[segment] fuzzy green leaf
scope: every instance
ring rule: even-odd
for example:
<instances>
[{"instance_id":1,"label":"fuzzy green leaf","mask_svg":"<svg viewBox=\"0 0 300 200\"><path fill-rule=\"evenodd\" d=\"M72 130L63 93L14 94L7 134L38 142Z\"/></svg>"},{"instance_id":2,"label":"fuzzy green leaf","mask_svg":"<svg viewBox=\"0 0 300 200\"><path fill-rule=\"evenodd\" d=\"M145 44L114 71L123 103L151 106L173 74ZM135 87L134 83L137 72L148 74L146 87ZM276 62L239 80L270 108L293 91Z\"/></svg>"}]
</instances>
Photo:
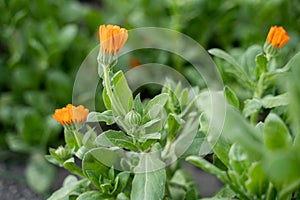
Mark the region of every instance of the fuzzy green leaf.
<instances>
[{"instance_id":1,"label":"fuzzy green leaf","mask_svg":"<svg viewBox=\"0 0 300 200\"><path fill-rule=\"evenodd\" d=\"M133 103L133 107L136 112L138 112L142 117L143 115L143 105L140 98L140 94L138 94L135 98Z\"/></svg>"},{"instance_id":2,"label":"fuzzy green leaf","mask_svg":"<svg viewBox=\"0 0 300 200\"><path fill-rule=\"evenodd\" d=\"M98 152L98 151L102 151L102 148L94 148L86 153L82 161L82 170L85 175L96 187L100 188L99 181L99 179L101 176L106 177L108 176L108 172L111 166L106 165L105 160L106 159L112 159L106 156L109 154L102 153L102 154L104 161L101 160L101 154L99 159L99 153L97 157L94 154Z\"/></svg>"},{"instance_id":3,"label":"fuzzy green leaf","mask_svg":"<svg viewBox=\"0 0 300 200\"><path fill-rule=\"evenodd\" d=\"M113 78L113 84L114 86L113 90L114 98L116 98L118 103L120 103L120 104L125 112L126 113L128 113L132 108L133 98L132 93L128 85L124 75L122 71L120 71L116 73Z\"/></svg>"},{"instance_id":4,"label":"fuzzy green leaf","mask_svg":"<svg viewBox=\"0 0 300 200\"><path fill-rule=\"evenodd\" d=\"M183 122L183 120L176 115L172 113L171 112L168 116L168 139L171 140L176 137L176 135L181 126L181 125Z\"/></svg>"},{"instance_id":5,"label":"fuzzy green leaf","mask_svg":"<svg viewBox=\"0 0 300 200\"><path fill-rule=\"evenodd\" d=\"M84 176L82 171L81 168L76 165L74 161L74 158L71 158L69 159L63 163L63 165L68 171L72 173L80 176Z\"/></svg>"},{"instance_id":6,"label":"fuzzy green leaf","mask_svg":"<svg viewBox=\"0 0 300 200\"><path fill-rule=\"evenodd\" d=\"M228 184L229 180L225 171L223 171L216 167L212 164L207 161L203 158L198 156L190 156L186 158L187 161L196 166L199 167L208 172L214 174L222 181Z\"/></svg>"},{"instance_id":7,"label":"fuzzy green leaf","mask_svg":"<svg viewBox=\"0 0 300 200\"><path fill-rule=\"evenodd\" d=\"M225 89L224 89L227 101L231 104L237 108L239 108L239 100L237 96L233 90L228 86L225 86Z\"/></svg>"},{"instance_id":8,"label":"fuzzy green leaf","mask_svg":"<svg viewBox=\"0 0 300 200\"><path fill-rule=\"evenodd\" d=\"M263 154L263 145L261 141L261 137L257 136L257 130L252 126L250 124L238 111L231 106L228 106L226 113L226 116L224 126L222 132L222 136L226 137L225 138L233 143L235 142L241 145L245 150L247 152L254 157L260 158Z\"/></svg>"},{"instance_id":9,"label":"fuzzy green leaf","mask_svg":"<svg viewBox=\"0 0 300 200\"><path fill-rule=\"evenodd\" d=\"M137 151L137 147L133 144L132 138L124 133L125 132L119 131L109 130L105 132L104 132L97 137L95 141L96 144L100 146L109 147L114 147L116 146L122 148L129 149L133 151Z\"/></svg>"},{"instance_id":10,"label":"fuzzy green leaf","mask_svg":"<svg viewBox=\"0 0 300 200\"><path fill-rule=\"evenodd\" d=\"M289 96L288 93L285 93L280 95L274 96L269 95L267 96L262 99L262 104L264 108L272 108L280 106L284 106L288 105Z\"/></svg>"},{"instance_id":11,"label":"fuzzy green leaf","mask_svg":"<svg viewBox=\"0 0 300 200\"><path fill-rule=\"evenodd\" d=\"M272 151L290 147L292 143L291 137L289 133L289 131L285 124L276 114L272 113L270 113L265 120L264 131L264 138L265 144L268 149Z\"/></svg>"},{"instance_id":12,"label":"fuzzy green leaf","mask_svg":"<svg viewBox=\"0 0 300 200\"><path fill-rule=\"evenodd\" d=\"M256 79L258 80L260 76L260 74L267 71L267 65L268 61L265 55L266 54L260 53L262 54L257 55L255 59L256 63L256 70L255 68L256 72L255 70L256 74Z\"/></svg>"},{"instance_id":13,"label":"fuzzy green leaf","mask_svg":"<svg viewBox=\"0 0 300 200\"><path fill-rule=\"evenodd\" d=\"M151 155L147 154L143 154L140 159L140 161L138 165L135 169L135 173L134 178L132 182L132 186L131 197L130 199L135 200L143 200L141 199L148 200L156 200L163 199L165 188L166 177L166 173L163 162L153 154Z\"/></svg>"},{"instance_id":14,"label":"fuzzy green leaf","mask_svg":"<svg viewBox=\"0 0 300 200\"><path fill-rule=\"evenodd\" d=\"M108 198L107 196L97 191L89 191L85 192L79 195L76 200L104 200Z\"/></svg>"},{"instance_id":15,"label":"fuzzy green leaf","mask_svg":"<svg viewBox=\"0 0 300 200\"><path fill-rule=\"evenodd\" d=\"M259 197L262 197L262 195L267 193L268 183L267 177L261 163L259 162L255 162L254 164L253 162L248 171L249 178L246 182L245 184L247 188L247 190Z\"/></svg>"},{"instance_id":16,"label":"fuzzy green leaf","mask_svg":"<svg viewBox=\"0 0 300 200\"><path fill-rule=\"evenodd\" d=\"M158 114L159 112L163 107L166 103L169 97L169 95L165 93L163 93L156 96L148 102L146 106L144 111L145 115L147 115L151 117L151 119L153 119L157 116L154 116L154 114ZM155 113L153 112L156 111Z\"/></svg>"},{"instance_id":17,"label":"fuzzy green leaf","mask_svg":"<svg viewBox=\"0 0 300 200\"><path fill-rule=\"evenodd\" d=\"M90 112L87 117L87 122L104 122L108 125L110 125L114 123L115 123L114 117L112 112L111 110L107 110L101 113L97 112Z\"/></svg>"},{"instance_id":18,"label":"fuzzy green leaf","mask_svg":"<svg viewBox=\"0 0 300 200\"><path fill-rule=\"evenodd\" d=\"M126 171L118 173L114 181L114 189L112 193L117 194L123 191L127 185L130 175L130 173Z\"/></svg>"},{"instance_id":19,"label":"fuzzy green leaf","mask_svg":"<svg viewBox=\"0 0 300 200\"><path fill-rule=\"evenodd\" d=\"M33 154L28 165L27 166L25 172L26 178L30 187L34 189L37 192L42 193L48 191L54 179L55 170L53 166L45 160L45 158L40 154ZM39 179L38 184L37 183L37 179L38 181Z\"/></svg>"},{"instance_id":20,"label":"fuzzy green leaf","mask_svg":"<svg viewBox=\"0 0 300 200\"><path fill-rule=\"evenodd\" d=\"M65 179L63 187L53 193L47 200L68 200L70 195L71 195L78 190L87 187L89 184L89 180L87 179L83 179L78 181L76 177L71 175L70 175Z\"/></svg>"},{"instance_id":21,"label":"fuzzy green leaf","mask_svg":"<svg viewBox=\"0 0 300 200\"><path fill-rule=\"evenodd\" d=\"M243 111L243 115L246 117L248 117L253 114L257 112L261 109L262 105L261 101L259 99L255 99L255 98L253 99L248 99L245 101L245 105Z\"/></svg>"}]
</instances>

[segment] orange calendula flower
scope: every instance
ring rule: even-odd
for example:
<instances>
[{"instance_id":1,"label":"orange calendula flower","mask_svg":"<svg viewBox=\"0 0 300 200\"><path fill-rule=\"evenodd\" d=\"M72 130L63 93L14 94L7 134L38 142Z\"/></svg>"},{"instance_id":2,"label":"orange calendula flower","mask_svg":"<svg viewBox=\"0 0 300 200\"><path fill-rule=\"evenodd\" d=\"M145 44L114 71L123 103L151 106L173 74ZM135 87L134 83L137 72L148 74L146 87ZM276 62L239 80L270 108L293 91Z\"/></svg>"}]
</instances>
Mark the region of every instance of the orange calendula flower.
<instances>
[{"instance_id":1,"label":"orange calendula flower","mask_svg":"<svg viewBox=\"0 0 300 200\"><path fill-rule=\"evenodd\" d=\"M269 31L266 41L264 45L264 50L267 55L268 58L276 56L280 48L282 48L290 39L285 29L281 26L272 26Z\"/></svg>"},{"instance_id":2,"label":"orange calendula flower","mask_svg":"<svg viewBox=\"0 0 300 200\"><path fill-rule=\"evenodd\" d=\"M274 48L275 46L279 48L280 48L284 46L290 39L290 38L285 30L282 26L276 27L278 26L272 26L268 34L267 38L267 42L271 44Z\"/></svg>"},{"instance_id":3,"label":"orange calendula flower","mask_svg":"<svg viewBox=\"0 0 300 200\"><path fill-rule=\"evenodd\" d=\"M137 58L133 57L131 57L129 61L129 66L132 68L136 67L142 64Z\"/></svg>"},{"instance_id":4,"label":"orange calendula flower","mask_svg":"<svg viewBox=\"0 0 300 200\"><path fill-rule=\"evenodd\" d=\"M126 29L124 28L120 28L119 26L113 25L101 25L99 28L98 32L98 36L100 41L100 51L105 53L108 54L113 54L115 57L118 51L122 48L126 41L128 37L128 34Z\"/></svg>"},{"instance_id":5,"label":"orange calendula flower","mask_svg":"<svg viewBox=\"0 0 300 200\"><path fill-rule=\"evenodd\" d=\"M53 118L62 125L67 125L75 123L78 123L86 121L87 116L89 112L89 110L85 108L81 105L76 107L71 104L68 104L67 106L60 109L56 109L54 115L53 113Z\"/></svg>"}]
</instances>

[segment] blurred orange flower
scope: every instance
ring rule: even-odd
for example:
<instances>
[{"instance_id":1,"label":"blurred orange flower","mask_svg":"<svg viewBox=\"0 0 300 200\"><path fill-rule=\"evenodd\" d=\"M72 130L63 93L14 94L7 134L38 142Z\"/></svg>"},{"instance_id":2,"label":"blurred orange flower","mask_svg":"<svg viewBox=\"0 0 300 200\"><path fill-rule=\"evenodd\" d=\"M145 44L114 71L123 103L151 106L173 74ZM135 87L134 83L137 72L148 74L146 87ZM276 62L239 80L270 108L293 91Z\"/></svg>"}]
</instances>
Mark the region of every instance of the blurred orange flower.
<instances>
[{"instance_id":1,"label":"blurred orange flower","mask_svg":"<svg viewBox=\"0 0 300 200\"><path fill-rule=\"evenodd\" d=\"M53 118L62 125L65 125L74 123L78 123L86 121L87 116L89 112L89 110L85 108L81 105L76 107L71 104L68 104L67 106L60 109L56 109L54 115L53 113Z\"/></svg>"},{"instance_id":2,"label":"blurred orange flower","mask_svg":"<svg viewBox=\"0 0 300 200\"><path fill-rule=\"evenodd\" d=\"M132 68L136 67L142 64L136 57L131 57L129 61L129 66Z\"/></svg>"},{"instance_id":3,"label":"blurred orange flower","mask_svg":"<svg viewBox=\"0 0 300 200\"><path fill-rule=\"evenodd\" d=\"M271 47L275 47L280 48L284 46L290 39L290 38L287 33L285 29L281 26L272 26L270 29L270 30L267 37L267 42L273 46Z\"/></svg>"},{"instance_id":4,"label":"blurred orange flower","mask_svg":"<svg viewBox=\"0 0 300 200\"><path fill-rule=\"evenodd\" d=\"M128 33L126 29L124 28L120 28L119 26L115 25L101 25L99 28L98 32L98 36L100 41L100 50L101 52L105 52L107 54L113 54L115 57L118 51L122 48L126 41L128 37Z\"/></svg>"}]
</instances>

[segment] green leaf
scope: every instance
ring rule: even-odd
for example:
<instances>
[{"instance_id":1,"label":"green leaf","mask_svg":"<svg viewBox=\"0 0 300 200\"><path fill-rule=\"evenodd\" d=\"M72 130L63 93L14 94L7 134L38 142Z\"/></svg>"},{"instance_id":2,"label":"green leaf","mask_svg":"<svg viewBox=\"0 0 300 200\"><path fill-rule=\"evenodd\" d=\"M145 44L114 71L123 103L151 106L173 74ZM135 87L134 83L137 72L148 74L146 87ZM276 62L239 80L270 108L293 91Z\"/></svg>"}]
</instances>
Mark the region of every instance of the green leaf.
<instances>
[{"instance_id":1,"label":"green leaf","mask_svg":"<svg viewBox=\"0 0 300 200\"><path fill-rule=\"evenodd\" d=\"M105 195L97 191L88 191L86 192L85 192L79 195L76 200L103 200L107 199L107 195Z\"/></svg>"},{"instance_id":2,"label":"green leaf","mask_svg":"<svg viewBox=\"0 0 300 200\"><path fill-rule=\"evenodd\" d=\"M161 139L161 134L158 132L154 132L156 133L152 133L146 134L142 136L137 140L142 143L147 141L148 140L157 140Z\"/></svg>"},{"instance_id":3,"label":"green leaf","mask_svg":"<svg viewBox=\"0 0 300 200\"><path fill-rule=\"evenodd\" d=\"M87 122L104 122L108 125L114 124L115 122L114 115L113 117L113 112L111 110L107 110L101 113L97 112L90 112L87 117Z\"/></svg>"},{"instance_id":4,"label":"green leaf","mask_svg":"<svg viewBox=\"0 0 300 200\"><path fill-rule=\"evenodd\" d=\"M76 151L81 147L78 145L82 144L82 135L75 130L64 129L64 135L66 143L70 148L75 148L75 152Z\"/></svg>"},{"instance_id":5,"label":"green leaf","mask_svg":"<svg viewBox=\"0 0 300 200\"><path fill-rule=\"evenodd\" d=\"M294 191L295 191L299 190L300 182L300 170L299 172L300 159L295 155L298 155L298 151L294 149L292 150L288 149L290 150L281 150L270 152L267 153L265 161L263 164L264 166L264 170L275 187L280 193L286 193L290 194Z\"/></svg>"},{"instance_id":6,"label":"green leaf","mask_svg":"<svg viewBox=\"0 0 300 200\"><path fill-rule=\"evenodd\" d=\"M113 156L112 158L108 157L112 153L106 154L105 153L110 150L107 149L103 150L103 148L94 148L86 153L82 161L82 170L85 175L96 187L100 188L99 181L100 176L104 177L108 177L108 172L111 166L111 161L113 161L116 159Z\"/></svg>"},{"instance_id":7,"label":"green leaf","mask_svg":"<svg viewBox=\"0 0 300 200\"><path fill-rule=\"evenodd\" d=\"M231 168L241 176L242 176L243 173L245 169L248 169L250 164L251 160L245 151L238 143L234 143L231 147L228 155Z\"/></svg>"},{"instance_id":8,"label":"green leaf","mask_svg":"<svg viewBox=\"0 0 300 200\"><path fill-rule=\"evenodd\" d=\"M127 194L121 193L120 192L117 196L116 200L129 200L129 198L125 195Z\"/></svg>"},{"instance_id":9,"label":"green leaf","mask_svg":"<svg viewBox=\"0 0 300 200\"><path fill-rule=\"evenodd\" d=\"M74 161L74 158L71 158L67 160L63 163L63 165L67 170L73 174L79 175L79 176L83 177L84 175L81 168L76 165Z\"/></svg>"},{"instance_id":10,"label":"green leaf","mask_svg":"<svg viewBox=\"0 0 300 200\"><path fill-rule=\"evenodd\" d=\"M231 68L227 71L230 72L238 79L236 80L242 80L244 81L239 83L246 84L244 83L248 84L246 86L251 88L255 85L254 84L251 80L243 70L240 66L240 63L239 63L230 55L224 51L220 49L216 49L210 49L208 52L213 55L225 60L233 66L233 68ZM225 70L227 70L226 68Z\"/></svg>"},{"instance_id":11,"label":"green leaf","mask_svg":"<svg viewBox=\"0 0 300 200\"><path fill-rule=\"evenodd\" d=\"M261 137L257 135L260 133L256 131L254 127L253 128L245 118L235 109L231 106L228 106L226 114L225 122L223 127L222 134L225 138L233 143L235 142L241 145L245 150L247 152L254 157L260 158L263 154L263 145L261 141Z\"/></svg>"},{"instance_id":12,"label":"green leaf","mask_svg":"<svg viewBox=\"0 0 300 200\"><path fill-rule=\"evenodd\" d=\"M213 55L223 59L225 60L232 65L237 68L240 68L240 64L230 55L224 51L223 50L214 48L215 49L210 49L208 52Z\"/></svg>"},{"instance_id":13,"label":"green leaf","mask_svg":"<svg viewBox=\"0 0 300 200\"><path fill-rule=\"evenodd\" d=\"M140 94L136 95L136 96L134 100L133 106L134 110L140 114L142 117L143 115L143 105L140 98Z\"/></svg>"},{"instance_id":14,"label":"green leaf","mask_svg":"<svg viewBox=\"0 0 300 200\"><path fill-rule=\"evenodd\" d=\"M55 175L55 170L53 166L45 160L44 156L41 154L33 154L31 158L29 164L27 165L25 173L29 186L39 193L44 193L50 189L52 183L53 183ZM38 180L38 185L37 183Z\"/></svg>"},{"instance_id":15,"label":"green leaf","mask_svg":"<svg viewBox=\"0 0 300 200\"><path fill-rule=\"evenodd\" d=\"M69 175L65 180L62 188L61 188L53 193L47 200L69 200L69 196L76 192L76 191L86 187L89 185L89 180L87 179L83 179L78 181L76 177L72 175Z\"/></svg>"},{"instance_id":16,"label":"green leaf","mask_svg":"<svg viewBox=\"0 0 300 200\"><path fill-rule=\"evenodd\" d=\"M150 134L158 132L162 132L161 131L164 125L165 121L162 120L164 119L156 119L152 120L148 122L142 126L144 129L145 134Z\"/></svg>"},{"instance_id":17,"label":"green leaf","mask_svg":"<svg viewBox=\"0 0 300 200\"><path fill-rule=\"evenodd\" d=\"M180 107L183 108L183 106L187 105L189 102L188 103L189 97L189 91L186 87L185 89L183 89L180 95L179 101L180 103Z\"/></svg>"},{"instance_id":18,"label":"green leaf","mask_svg":"<svg viewBox=\"0 0 300 200\"><path fill-rule=\"evenodd\" d=\"M265 120L264 131L264 141L267 148L272 151L287 148L289 148L292 144L291 135L290 137L289 131L285 124L276 114L272 113L270 113Z\"/></svg>"},{"instance_id":19,"label":"green leaf","mask_svg":"<svg viewBox=\"0 0 300 200\"><path fill-rule=\"evenodd\" d=\"M27 153L29 153L34 149L33 146L27 143L24 140L20 135L16 135L15 133L8 133L6 136L6 140L10 149L13 151Z\"/></svg>"},{"instance_id":20,"label":"green leaf","mask_svg":"<svg viewBox=\"0 0 300 200\"><path fill-rule=\"evenodd\" d=\"M208 141L206 141L206 137L204 133L200 131L198 131L192 142L188 148L184 153L182 156L182 157L186 157L192 155L198 155L202 154L201 150L206 149L202 147L206 144L203 143ZM210 149L212 148L208 147L206 147ZM207 143L206 145L208 145ZM205 151L204 153L206 153Z\"/></svg>"},{"instance_id":21,"label":"green leaf","mask_svg":"<svg viewBox=\"0 0 300 200\"><path fill-rule=\"evenodd\" d=\"M300 52L299 52L292 58L286 66L288 68L292 67L292 73L289 74L288 79L288 91L290 92L289 107L289 112L292 123L291 128L292 126L293 133L295 136L294 143L299 152L300 150L300 122L299 124L300 118L300 114L299 116L300 110L300 103L299 105L300 99L300 85L299 80L300 68L298 67L300 63Z\"/></svg>"},{"instance_id":22,"label":"green leaf","mask_svg":"<svg viewBox=\"0 0 300 200\"><path fill-rule=\"evenodd\" d=\"M264 53L260 53L262 54L257 55L255 59L256 63L256 70L255 68L256 76L256 80L258 80L261 74L262 73L267 71L267 67L268 61Z\"/></svg>"},{"instance_id":23,"label":"green leaf","mask_svg":"<svg viewBox=\"0 0 300 200\"><path fill-rule=\"evenodd\" d=\"M88 125L87 129L88 127L88 131L86 131L82 139L82 142L84 146L83 147L87 149L90 149L94 147L94 142L97 136L97 134L94 129L95 128L90 128Z\"/></svg>"},{"instance_id":24,"label":"green leaf","mask_svg":"<svg viewBox=\"0 0 300 200\"><path fill-rule=\"evenodd\" d=\"M126 188L130 175L130 173L126 171L118 173L114 181L114 190L112 192L113 194L117 194L121 192Z\"/></svg>"},{"instance_id":25,"label":"green leaf","mask_svg":"<svg viewBox=\"0 0 300 200\"><path fill-rule=\"evenodd\" d=\"M191 178L188 172L181 169L178 169L174 174L171 179L170 182L172 184L183 187L184 188L189 189L189 187L193 181L192 176Z\"/></svg>"},{"instance_id":26,"label":"green leaf","mask_svg":"<svg viewBox=\"0 0 300 200\"><path fill-rule=\"evenodd\" d=\"M186 200L195 199L199 199L199 194L197 188L193 187L189 188L188 188L184 198Z\"/></svg>"},{"instance_id":27,"label":"green leaf","mask_svg":"<svg viewBox=\"0 0 300 200\"><path fill-rule=\"evenodd\" d=\"M139 200L143 199L152 200L156 200L163 199L165 188L166 177L165 164L154 154L141 154L140 161L137 167L135 167L135 173L133 181L132 180L131 200Z\"/></svg>"},{"instance_id":28,"label":"green leaf","mask_svg":"<svg viewBox=\"0 0 300 200\"><path fill-rule=\"evenodd\" d=\"M133 98L132 93L129 87L122 71L120 71L116 73L113 78L113 86L114 84L113 92L114 96L120 104L125 112L126 113L128 113L132 108Z\"/></svg>"},{"instance_id":29,"label":"green leaf","mask_svg":"<svg viewBox=\"0 0 300 200\"><path fill-rule=\"evenodd\" d=\"M132 138L124 133L125 132L119 131L109 130L105 132L104 132L97 137L95 141L96 144L101 146L110 147L114 147L116 146L122 148L129 149L133 151L137 151L137 147L133 144L133 142Z\"/></svg>"},{"instance_id":30,"label":"green leaf","mask_svg":"<svg viewBox=\"0 0 300 200\"><path fill-rule=\"evenodd\" d=\"M234 92L229 86L225 86L225 89L224 89L227 101L231 104L237 108L239 108L239 100L235 93Z\"/></svg>"},{"instance_id":31,"label":"green leaf","mask_svg":"<svg viewBox=\"0 0 300 200\"><path fill-rule=\"evenodd\" d=\"M213 165L203 158L198 156L190 156L186 158L187 161L192 164L210 173L214 174L223 182L228 184L230 181L227 177L227 176L226 172L221 170Z\"/></svg>"},{"instance_id":32,"label":"green leaf","mask_svg":"<svg viewBox=\"0 0 300 200\"><path fill-rule=\"evenodd\" d=\"M255 77L255 66L257 65L255 59L258 54L261 54L262 50L262 47L259 45L253 45L249 47L248 47L246 51L243 54L241 58L241 62L242 66L249 76L254 77Z\"/></svg>"},{"instance_id":33,"label":"green leaf","mask_svg":"<svg viewBox=\"0 0 300 200\"><path fill-rule=\"evenodd\" d=\"M243 115L246 117L248 117L253 114L257 112L261 109L262 105L262 103L259 99L253 98L255 99L247 99L245 102L245 103L243 111Z\"/></svg>"},{"instance_id":34,"label":"green leaf","mask_svg":"<svg viewBox=\"0 0 300 200\"><path fill-rule=\"evenodd\" d=\"M104 86L102 93L102 97L105 107L109 110L113 109L112 108L110 100L107 94L106 88Z\"/></svg>"},{"instance_id":35,"label":"green leaf","mask_svg":"<svg viewBox=\"0 0 300 200\"><path fill-rule=\"evenodd\" d=\"M180 128L182 123L183 123L183 120L178 116L172 113L171 112L168 116L168 138L169 140L173 140L176 136L177 133Z\"/></svg>"},{"instance_id":36,"label":"green leaf","mask_svg":"<svg viewBox=\"0 0 300 200\"><path fill-rule=\"evenodd\" d=\"M119 164L120 157L121 159L124 155L122 150L118 148L107 148L99 147L90 150L89 153L92 154L95 159L99 162L110 168L112 167L117 168L114 166ZM102 174L105 176L108 174Z\"/></svg>"},{"instance_id":37,"label":"green leaf","mask_svg":"<svg viewBox=\"0 0 300 200\"><path fill-rule=\"evenodd\" d=\"M172 156L178 157L184 155L191 145L196 136L198 132L199 126L198 120L198 116L196 117L191 117L187 119L179 134L175 141L172 141L169 152L170 155L168 156L174 157Z\"/></svg>"},{"instance_id":38,"label":"green leaf","mask_svg":"<svg viewBox=\"0 0 300 200\"><path fill-rule=\"evenodd\" d=\"M153 111L157 111L156 112L154 112L158 114L159 112L163 107L166 103L169 97L170 96L166 93L163 93L156 96L148 102L146 106L144 111L145 115L150 116L152 120L153 119L157 116L154 116Z\"/></svg>"},{"instance_id":39,"label":"green leaf","mask_svg":"<svg viewBox=\"0 0 300 200\"><path fill-rule=\"evenodd\" d=\"M233 191L227 186L228 187L225 187L219 190L215 196L208 198L203 198L200 200L231 200L236 198L236 193Z\"/></svg>"},{"instance_id":40,"label":"green leaf","mask_svg":"<svg viewBox=\"0 0 300 200\"><path fill-rule=\"evenodd\" d=\"M288 93L286 93L279 95L275 96L269 95L263 98L262 100L262 104L264 108L272 108L280 106L284 106L288 105L289 96Z\"/></svg>"},{"instance_id":41,"label":"green leaf","mask_svg":"<svg viewBox=\"0 0 300 200\"><path fill-rule=\"evenodd\" d=\"M268 184L268 180L264 170L262 166L261 162L253 162L248 171L249 178L245 183L245 185L248 191L257 196L260 197L265 194L267 193Z\"/></svg>"},{"instance_id":42,"label":"green leaf","mask_svg":"<svg viewBox=\"0 0 300 200\"><path fill-rule=\"evenodd\" d=\"M56 100L57 104L63 104L63 105L68 103L71 101L70 97L72 97L72 88L73 84L69 75L60 70L50 70L52 71L47 71L46 82L46 88L49 93L50 91L51 96L55 97L55 102Z\"/></svg>"},{"instance_id":43,"label":"green leaf","mask_svg":"<svg viewBox=\"0 0 300 200\"><path fill-rule=\"evenodd\" d=\"M45 133L44 127L44 123L42 118L37 112L33 111L32 112L25 114L21 122L21 124L19 124L21 136L24 141L30 145L34 146L38 145L39 147L44 139L42 138L44 137L43 133Z\"/></svg>"},{"instance_id":44,"label":"green leaf","mask_svg":"<svg viewBox=\"0 0 300 200\"><path fill-rule=\"evenodd\" d=\"M216 142L214 144L214 140L213 142L209 142L213 149L214 154L215 154L222 163L228 168L229 168L229 160L228 156L230 149L231 146L230 141L221 134L218 138Z\"/></svg>"},{"instance_id":45,"label":"green leaf","mask_svg":"<svg viewBox=\"0 0 300 200\"><path fill-rule=\"evenodd\" d=\"M60 30L58 41L61 48L64 49L68 47L72 42L74 39L78 31L78 26L74 24L70 24L65 26Z\"/></svg>"}]
</instances>

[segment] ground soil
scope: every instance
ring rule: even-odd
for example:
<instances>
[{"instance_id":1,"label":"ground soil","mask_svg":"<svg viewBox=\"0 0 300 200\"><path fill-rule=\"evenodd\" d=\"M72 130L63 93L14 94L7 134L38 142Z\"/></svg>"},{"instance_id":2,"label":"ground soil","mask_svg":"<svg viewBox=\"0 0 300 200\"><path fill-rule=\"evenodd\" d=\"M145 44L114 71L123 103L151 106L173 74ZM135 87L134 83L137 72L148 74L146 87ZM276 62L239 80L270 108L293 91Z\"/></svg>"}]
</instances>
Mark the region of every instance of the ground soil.
<instances>
[{"instance_id":1,"label":"ground soil","mask_svg":"<svg viewBox=\"0 0 300 200\"><path fill-rule=\"evenodd\" d=\"M24 173L25 165L23 164L13 164L0 163L0 200L42 200L46 199L46 197L38 194L31 190L27 185L24 177ZM222 183L214 176L203 171L185 162L184 167L185 169L191 172L199 189L200 193L202 197L211 197L215 193L222 187ZM67 175L66 170L58 168L58 172L56 181L50 190L54 191L60 187L64 179Z\"/></svg>"}]
</instances>

